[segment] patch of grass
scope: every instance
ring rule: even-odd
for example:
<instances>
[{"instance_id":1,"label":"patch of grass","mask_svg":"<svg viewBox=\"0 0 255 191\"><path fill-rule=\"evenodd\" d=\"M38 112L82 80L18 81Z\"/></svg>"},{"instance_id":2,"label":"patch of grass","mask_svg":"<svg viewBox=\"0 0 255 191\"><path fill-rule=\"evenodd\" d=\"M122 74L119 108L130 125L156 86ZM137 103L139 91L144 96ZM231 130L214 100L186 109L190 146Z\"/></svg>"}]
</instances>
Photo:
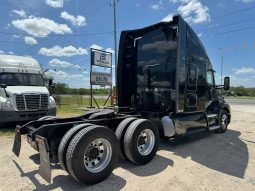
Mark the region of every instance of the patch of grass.
<instances>
[{"instance_id":1,"label":"patch of grass","mask_svg":"<svg viewBox=\"0 0 255 191\"><path fill-rule=\"evenodd\" d=\"M68 114L72 115L77 114L81 114L85 112L84 110L80 110L79 108L85 108L89 106L89 98L83 98L82 104L75 104L74 101L69 98L70 100L67 102L72 104L67 104L59 105L57 108L57 114L61 116L66 116ZM105 104L106 99L96 99L97 102L99 106L103 106L104 102ZM93 106L96 107L96 105L94 101L93 102ZM109 100L106 105L108 105L110 104L110 100ZM66 97L65 99L67 99Z\"/></svg>"},{"instance_id":2,"label":"patch of grass","mask_svg":"<svg viewBox=\"0 0 255 191\"><path fill-rule=\"evenodd\" d=\"M253 96L225 96L226 99L255 99L255 97Z\"/></svg>"},{"instance_id":3,"label":"patch of grass","mask_svg":"<svg viewBox=\"0 0 255 191\"><path fill-rule=\"evenodd\" d=\"M3 136L14 136L15 132L15 128L7 127L9 128L1 128L0 126L0 137Z\"/></svg>"}]
</instances>

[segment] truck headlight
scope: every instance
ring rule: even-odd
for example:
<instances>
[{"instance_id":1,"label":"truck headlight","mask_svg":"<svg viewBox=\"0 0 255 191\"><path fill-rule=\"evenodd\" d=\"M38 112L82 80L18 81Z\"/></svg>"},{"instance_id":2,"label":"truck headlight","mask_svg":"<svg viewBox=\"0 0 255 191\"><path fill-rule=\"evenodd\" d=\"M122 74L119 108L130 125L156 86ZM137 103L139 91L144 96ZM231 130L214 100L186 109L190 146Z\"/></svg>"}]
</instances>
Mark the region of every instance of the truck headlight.
<instances>
[{"instance_id":1,"label":"truck headlight","mask_svg":"<svg viewBox=\"0 0 255 191\"><path fill-rule=\"evenodd\" d=\"M4 111L13 111L16 109L11 105L10 101L7 100L6 102L2 102L1 105L1 109Z\"/></svg>"},{"instance_id":2,"label":"truck headlight","mask_svg":"<svg viewBox=\"0 0 255 191\"><path fill-rule=\"evenodd\" d=\"M49 109L56 108L56 103L53 97L51 95L49 98L49 106L48 107Z\"/></svg>"}]
</instances>

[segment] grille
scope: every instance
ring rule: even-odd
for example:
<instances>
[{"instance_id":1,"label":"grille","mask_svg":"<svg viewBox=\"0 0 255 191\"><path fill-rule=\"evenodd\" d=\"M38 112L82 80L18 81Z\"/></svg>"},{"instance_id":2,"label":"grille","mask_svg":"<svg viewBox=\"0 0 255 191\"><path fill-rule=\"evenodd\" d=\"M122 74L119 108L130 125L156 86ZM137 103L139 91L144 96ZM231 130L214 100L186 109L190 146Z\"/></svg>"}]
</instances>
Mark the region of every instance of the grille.
<instances>
[{"instance_id":1,"label":"grille","mask_svg":"<svg viewBox=\"0 0 255 191\"><path fill-rule=\"evenodd\" d=\"M24 94L22 95L16 95L16 105L18 110L21 111L28 110L32 110L47 109L48 107L48 95L46 94Z\"/></svg>"}]
</instances>

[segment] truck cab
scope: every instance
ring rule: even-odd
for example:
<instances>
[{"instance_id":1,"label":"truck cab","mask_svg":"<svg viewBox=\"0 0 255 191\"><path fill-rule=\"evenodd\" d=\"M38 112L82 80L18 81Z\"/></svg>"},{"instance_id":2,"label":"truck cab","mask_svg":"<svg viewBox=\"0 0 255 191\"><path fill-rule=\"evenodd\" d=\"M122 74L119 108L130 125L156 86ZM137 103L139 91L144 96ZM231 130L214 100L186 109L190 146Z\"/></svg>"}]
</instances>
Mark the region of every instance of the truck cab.
<instances>
[{"instance_id":1,"label":"truck cab","mask_svg":"<svg viewBox=\"0 0 255 191\"><path fill-rule=\"evenodd\" d=\"M140 29L135 30L123 31L121 35L119 53L117 88L118 94L118 106L120 111L125 108L132 106L137 112L148 118L160 118L171 119L175 125L175 133L170 135L178 135L183 134L195 128L206 128L217 124L217 118L221 109L227 113L229 124L231 115L229 106L220 95L218 90L224 87L215 85L214 70L204 47L199 38L188 24L179 16L175 16L171 22L163 22ZM224 81L226 82L225 89L229 89L229 79L227 76Z\"/></svg>"},{"instance_id":2,"label":"truck cab","mask_svg":"<svg viewBox=\"0 0 255 191\"><path fill-rule=\"evenodd\" d=\"M56 114L56 105L54 99L50 95L43 78L43 72L39 63L35 59L28 57L9 55L0 55L0 117L0 124L12 122L18 122L22 121L35 120L40 118L46 115L55 116Z\"/></svg>"}]
</instances>

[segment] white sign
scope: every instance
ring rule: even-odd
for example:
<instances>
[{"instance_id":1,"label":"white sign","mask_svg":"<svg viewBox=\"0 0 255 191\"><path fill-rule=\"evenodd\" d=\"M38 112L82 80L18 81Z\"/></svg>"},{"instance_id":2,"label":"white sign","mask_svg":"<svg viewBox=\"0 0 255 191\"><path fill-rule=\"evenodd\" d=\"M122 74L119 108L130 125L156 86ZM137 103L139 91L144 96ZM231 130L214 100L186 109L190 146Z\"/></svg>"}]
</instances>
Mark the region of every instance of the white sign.
<instances>
[{"instance_id":1,"label":"white sign","mask_svg":"<svg viewBox=\"0 0 255 191\"><path fill-rule=\"evenodd\" d=\"M107 67L111 68L112 64L112 54L110 53L99 51L93 51L93 58L95 59L92 59L92 65L98 66Z\"/></svg>"},{"instance_id":2,"label":"white sign","mask_svg":"<svg viewBox=\"0 0 255 191\"><path fill-rule=\"evenodd\" d=\"M112 75L109 73L95 72L91 72L91 84L94 85L102 85L100 86L110 85L108 86L112 85Z\"/></svg>"}]
</instances>

